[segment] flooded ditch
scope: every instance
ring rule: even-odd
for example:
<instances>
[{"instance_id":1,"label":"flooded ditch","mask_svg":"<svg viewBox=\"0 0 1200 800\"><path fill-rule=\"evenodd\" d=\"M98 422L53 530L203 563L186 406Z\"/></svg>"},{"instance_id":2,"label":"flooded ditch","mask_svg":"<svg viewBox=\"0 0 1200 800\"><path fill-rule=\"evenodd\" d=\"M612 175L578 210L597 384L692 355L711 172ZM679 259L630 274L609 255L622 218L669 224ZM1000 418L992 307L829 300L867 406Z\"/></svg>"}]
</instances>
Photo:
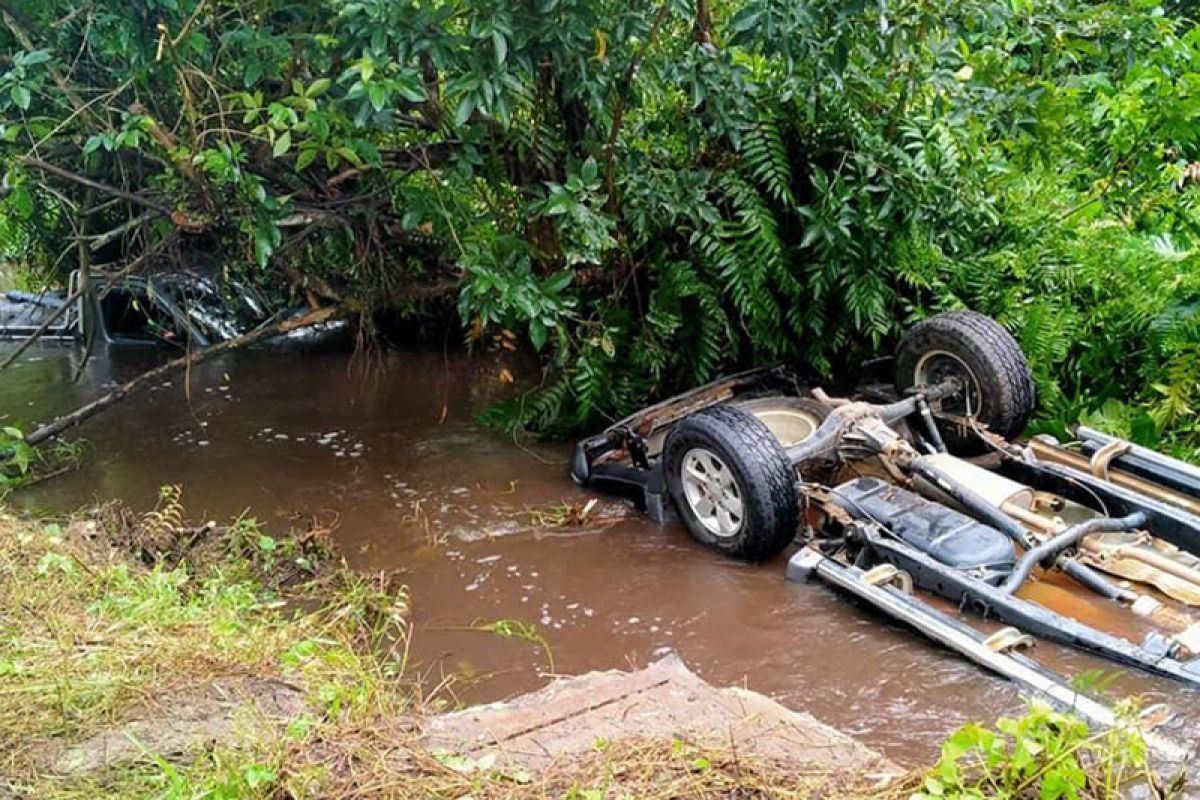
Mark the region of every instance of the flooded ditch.
<instances>
[{"instance_id":1,"label":"flooded ditch","mask_svg":"<svg viewBox=\"0 0 1200 800\"><path fill-rule=\"evenodd\" d=\"M1022 701L1013 687L871 615L823 586L786 584L782 561L752 566L725 560L692 543L679 525L655 526L621 502L602 498L584 527L555 526L553 509L590 500L567 476L569 445L520 443L474 424L475 415L508 390L494 361L431 350L386 353L368 366L354 365L345 354L264 350L215 360L194 370L188 392L178 378L125 401L81 428L89 452L82 468L14 496L17 505L62 510L116 497L140 508L152 505L161 484L181 484L190 517L223 518L246 512L276 527L306 516L337 524L335 537L351 564L361 570L400 570L412 592L415 632L412 657L432 685L453 677L448 689L463 703L495 700L542 686L549 663L540 645L471 630L472 624L510 618L535 625L548 643L558 673L643 666L670 650L715 685L741 684L811 713L905 763L930 758L945 735L962 722L1018 711ZM78 383L71 382L80 353L75 349L45 345L0 375L0 414L32 424L71 409L145 368L153 353L117 353L88 362ZM1181 718L1178 737L1192 740L1200 730L1195 694L1165 680L1127 674L1115 690L1169 703ZM1044 644L1039 657L1068 674L1111 667L1106 662Z\"/></svg>"}]
</instances>

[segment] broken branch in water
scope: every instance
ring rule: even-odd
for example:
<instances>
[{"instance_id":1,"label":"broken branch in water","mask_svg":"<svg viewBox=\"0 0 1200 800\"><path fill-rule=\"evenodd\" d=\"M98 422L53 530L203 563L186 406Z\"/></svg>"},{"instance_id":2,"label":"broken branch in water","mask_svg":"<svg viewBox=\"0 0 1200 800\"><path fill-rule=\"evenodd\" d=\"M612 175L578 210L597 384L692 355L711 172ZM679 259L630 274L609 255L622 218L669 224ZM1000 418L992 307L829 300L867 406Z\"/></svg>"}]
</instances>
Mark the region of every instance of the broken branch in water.
<instances>
[{"instance_id":1,"label":"broken branch in water","mask_svg":"<svg viewBox=\"0 0 1200 800\"><path fill-rule=\"evenodd\" d=\"M277 336L330 321L344 313L341 307L331 306L308 312L300 316L268 325L204 349L193 352L147 371L69 414L61 416L34 431L25 438L26 445L36 446L78 425L147 385L160 381L164 377L181 368L189 368L215 356Z\"/></svg>"}]
</instances>

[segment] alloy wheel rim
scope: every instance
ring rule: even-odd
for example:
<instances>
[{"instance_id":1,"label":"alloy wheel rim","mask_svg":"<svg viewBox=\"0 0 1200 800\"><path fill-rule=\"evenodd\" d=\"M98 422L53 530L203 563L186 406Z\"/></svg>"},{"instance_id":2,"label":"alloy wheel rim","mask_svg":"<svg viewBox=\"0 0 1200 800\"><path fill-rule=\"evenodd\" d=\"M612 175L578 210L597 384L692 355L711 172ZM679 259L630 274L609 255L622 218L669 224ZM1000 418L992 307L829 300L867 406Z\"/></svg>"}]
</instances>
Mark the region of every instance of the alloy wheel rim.
<instances>
[{"instance_id":1,"label":"alloy wheel rim","mask_svg":"<svg viewBox=\"0 0 1200 800\"><path fill-rule=\"evenodd\" d=\"M740 488L731 470L721 458L707 448L697 447L686 452L681 463L681 477L685 498L689 508L705 530L719 538L728 539L739 534L744 524L744 506Z\"/></svg>"}]
</instances>

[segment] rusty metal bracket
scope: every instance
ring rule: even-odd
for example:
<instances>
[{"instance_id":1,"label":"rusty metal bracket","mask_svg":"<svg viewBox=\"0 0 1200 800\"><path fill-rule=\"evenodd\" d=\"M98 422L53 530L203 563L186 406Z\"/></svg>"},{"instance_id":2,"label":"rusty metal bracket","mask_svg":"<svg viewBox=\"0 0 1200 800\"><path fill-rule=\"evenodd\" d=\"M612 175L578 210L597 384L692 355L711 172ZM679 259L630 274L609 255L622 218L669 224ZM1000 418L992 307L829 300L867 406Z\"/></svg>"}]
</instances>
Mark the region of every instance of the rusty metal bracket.
<instances>
[{"instance_id":1,"label":"rusty metal bracket","mask_svg":"<svg viewBox=\"0 0 1200 800\"><path fill-rule=\"evenodd\" d=\"M880 564L862 574L861 579L872 586L879 586L894 585L906 594L913 594L913 578L907 573L890 564Z\"/></svg>"},{"instance_id":2,"label":"rusty metal bracket","mask_svg":"<svg viewBox=\"0 0 1200 800\"><path fill-rule=\"evenodd\" d=\"M1099 448L1092 456L1089 462L1092 475L1105 481L1109 481L1109 468L1112 460L1128 453L1133 447L1132 443L1122 440L1114 440Z\"/></svg>"},{"instance_id":3,"label":"rusty metal bracket","mask_svg":"<svg viewBox=\"0 0 1200 800\"><path fill-rule=\"evenodd\" d=\"M1036 645L1036 640L1029 635L1021 633L1018 629L1011 627L1006 627L997 631L986 639L983 644L994 652L1001 653L1007 653L1015 649L1020 650L1029 649Z\"/></svg>"}]
</instances>

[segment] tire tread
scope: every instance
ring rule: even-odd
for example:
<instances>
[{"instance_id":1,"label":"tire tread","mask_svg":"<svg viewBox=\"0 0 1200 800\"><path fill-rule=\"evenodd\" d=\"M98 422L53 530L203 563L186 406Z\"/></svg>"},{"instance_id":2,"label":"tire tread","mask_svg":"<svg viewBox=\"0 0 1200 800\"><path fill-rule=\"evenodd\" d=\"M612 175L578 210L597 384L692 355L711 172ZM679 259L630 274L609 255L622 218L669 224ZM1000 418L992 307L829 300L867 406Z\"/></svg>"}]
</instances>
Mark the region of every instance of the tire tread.
<instances>
[{"instance_id":1,"label":"tire tread","mask_svg":"<svg viewBox=\"0 0 1200 800\"><path fill-rule=\"evenodd\" d=\"M970 353L971 359L986 370L986 374L976 376L984 385L980 388L985 394L986 422L994 433L1006 437L1015 436L1022 431L1029 420L1036 404L1036 393L1031 370L1019 345L1006 330L990 317L973 311L952 311L930 317L914 325L903 338L897 352L897 389L902 392L913 386L915 361L923 353L936 347L946 347L949 340Z\"/></svg>"},{"instance_id":2,"label":"tire tread","mask_svg":"<svg viewBox=\"0 0 1200 800\"><path fill-rule=\"evenodd\" d=\"M673 501L690 533L698 540L736 557L754 561L767 559L779 553L794 539L799 521L799 503L796 490L796 474L781 445L765 424L751 414L733 406L719 405L692 414L680 421L668 438L663 454L668 486ZM742 532L733 539L723 540L711 535L696 521L692 520L683 498L678 472L683 454L697 443L715 448L739 479L746 509Z\"/></svg>"}]
</instances>

